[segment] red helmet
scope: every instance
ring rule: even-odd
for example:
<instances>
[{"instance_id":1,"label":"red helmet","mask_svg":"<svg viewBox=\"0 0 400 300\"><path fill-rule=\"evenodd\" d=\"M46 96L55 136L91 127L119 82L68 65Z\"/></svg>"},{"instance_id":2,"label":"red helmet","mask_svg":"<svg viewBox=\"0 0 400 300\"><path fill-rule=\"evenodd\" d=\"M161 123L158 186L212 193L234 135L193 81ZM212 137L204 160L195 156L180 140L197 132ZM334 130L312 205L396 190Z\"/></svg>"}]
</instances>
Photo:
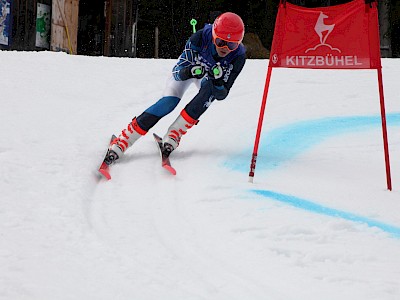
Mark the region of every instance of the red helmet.
<instances>
[{"instance_id":1,"label":"red helmet","mask_svg":"<svg viewBox=\"0 0 400 300\"><path fill-rule=\"evenodd\" d=\"M230 12L226 12L217 17L213 24L212 30L213 38L218 37L226 41L238 42L239 44L243 40L244 34L244 24L240 16L234 13Z\"/></svg>"}]
</instances>

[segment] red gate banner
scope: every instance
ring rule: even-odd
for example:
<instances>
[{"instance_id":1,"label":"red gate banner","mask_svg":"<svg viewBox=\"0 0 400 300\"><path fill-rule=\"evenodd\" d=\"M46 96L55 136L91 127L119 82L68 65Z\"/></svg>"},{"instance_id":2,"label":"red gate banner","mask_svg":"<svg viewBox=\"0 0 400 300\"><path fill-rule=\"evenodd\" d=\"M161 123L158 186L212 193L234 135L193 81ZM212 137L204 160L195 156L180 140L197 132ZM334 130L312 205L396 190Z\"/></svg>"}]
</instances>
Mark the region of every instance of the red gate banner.
<instances>
[{"instance_id":1,"label":"red gate banner","mask_svg":"<svg viewBox=\"0 0 400 300\"><path fill-rule=\"evenodd\" d=\"M254 145L253 153L250 165L249 181L253 183L260 139L270 82L272 75L272 69L276 67L291 68L322 69L377 69L380 102L383 140L385 158L387 189L392 190L390 165L384 96L380 50L379 25L378 20L377 0L354 0L348 3L336 6L313 8L304 8L288 3L284 0L280 0L271 50L269 63Z\"/></svg>"},{"instance_id":2,"label":"red gate banner","mask_svg":"<svg viewBox=\"0 0 400 300\"><path fill-rule=\"evenodd\" d=\"M312 8L303 8L286 2L281 4L279 8L275 26L274 38L271 50L270 66L274 67L320 69L377 69L381 67L377 9L365 4L365 0L356 0L345 4L327 7ZM371 4L375 6L376 2Z\"/></svg>"}]
</instances>

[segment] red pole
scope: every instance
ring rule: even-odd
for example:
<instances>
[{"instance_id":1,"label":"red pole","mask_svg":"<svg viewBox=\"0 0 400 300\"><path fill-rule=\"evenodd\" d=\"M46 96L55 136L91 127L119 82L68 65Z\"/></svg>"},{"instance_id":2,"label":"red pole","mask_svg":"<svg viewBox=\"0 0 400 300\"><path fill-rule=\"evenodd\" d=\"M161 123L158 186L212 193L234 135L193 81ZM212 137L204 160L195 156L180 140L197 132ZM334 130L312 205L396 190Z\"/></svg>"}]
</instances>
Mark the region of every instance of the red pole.
<instances>
[{"instance_id":1,"label":"red pole","mask_svg":"<svg viewBox=\"0 0 400 300\"><path fill-rule=\"evenodd\" d=\"M384 147L385 160L386 170L387 187L391 192L392 188L391 180L390 163L389 156L388 139L387 135L386 116L385 110L384 95L383 84L382 71L381 67L377 69L378 75L380 102L381 114L382 128Z\"/></svg>"},{"instance_id":2,"label":"red pole","mask_svg":"<svg viewBox=\"0 0 400 300\"><path fill-rule=\"evenodd\" d=\"M264 115L269 87L272 71L272 67L270 66L269 65L266 79L263 96L260 111L258 125L255 139L254 148L251 161L250 167L249 178L249 182L253 182L254 175L256 164L257 157L260 138L262 127Z\"/></svg>"}]
</instances>

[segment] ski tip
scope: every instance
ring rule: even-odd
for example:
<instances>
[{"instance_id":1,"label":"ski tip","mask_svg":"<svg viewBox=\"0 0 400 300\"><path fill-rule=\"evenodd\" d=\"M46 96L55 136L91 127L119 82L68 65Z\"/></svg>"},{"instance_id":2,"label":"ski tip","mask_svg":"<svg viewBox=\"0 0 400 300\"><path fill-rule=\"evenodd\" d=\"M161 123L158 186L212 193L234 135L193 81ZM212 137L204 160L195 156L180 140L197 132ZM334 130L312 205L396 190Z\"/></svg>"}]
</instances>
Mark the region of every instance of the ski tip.
<instances>
[{"instance_id":1,"label":"ski tip","mask_svg":"<svg viewBox=\"0 0 400 300\"><path fill-rule=\"evenodd\" d=\"M176 171L172 166L166 165L162 167L165 167L163 168L169 171L172 175L176 175Z\"/></svg>"}]
</instances>

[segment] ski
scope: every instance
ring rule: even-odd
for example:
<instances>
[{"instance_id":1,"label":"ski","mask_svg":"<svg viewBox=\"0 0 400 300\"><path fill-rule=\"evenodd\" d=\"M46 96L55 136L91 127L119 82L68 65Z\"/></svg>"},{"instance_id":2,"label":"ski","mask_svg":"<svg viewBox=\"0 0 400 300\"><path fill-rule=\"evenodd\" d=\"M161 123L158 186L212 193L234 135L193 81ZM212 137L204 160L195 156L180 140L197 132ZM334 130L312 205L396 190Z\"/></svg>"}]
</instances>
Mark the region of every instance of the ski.
<instances>
[{"instance_id":1,"label":"ski","mask_svg":"<svg viewBox=\"0 0 400 300\"><path fill-rule=\"evenodd\" d=\"M168 156L163 155L162 151L163 149L163 147L162 138L157 135L158 134L153 133L153 136L158 146L160 152L161 158L161 166L173 175L176 175L176 170L172 167Z\"/></svg>"},{"instance_id":2,"label":"ski","mask_svg":"<svg viewBox=\"0 0 400 300\"><path fill-rule=\"evenodd\" d=\"M109 165L106 164L105 161L104 161L107 155L109 149L111 145L111 144L116 137L117 136L113 135L112 136L110 140L109 145L107 149L106 154L105 153L103 161L98 170L100 174L106 178L108 180L112 179L109 171Z\"/></svg>"}]
</instances>

